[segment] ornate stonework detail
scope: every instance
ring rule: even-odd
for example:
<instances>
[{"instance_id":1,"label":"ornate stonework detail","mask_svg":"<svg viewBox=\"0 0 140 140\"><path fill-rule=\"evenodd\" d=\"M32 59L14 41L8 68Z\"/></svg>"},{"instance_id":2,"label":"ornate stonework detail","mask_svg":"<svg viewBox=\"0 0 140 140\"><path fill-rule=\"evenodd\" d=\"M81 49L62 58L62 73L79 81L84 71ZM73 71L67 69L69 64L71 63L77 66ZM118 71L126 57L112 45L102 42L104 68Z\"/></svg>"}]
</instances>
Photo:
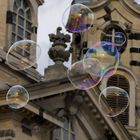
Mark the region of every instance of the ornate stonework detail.
<instances>
[{"instance_id":1,"label":"ornate stonework detail","mask_svg":"<svg viewBox=\"0 0 140 140\"><path fill-rule=\"evenodd\" d=\"M70 42L70 35L69 34L65 34L61 33L62 28L60 27L58 27L56 31L56 35L54 34L49 34L50 42L53 42L52 48L53 47L57 45L64 45L66 47L68 46L64 43L66 43Z\"/></svg>"},{"instance_id":2,"label":"ornate stonework detail","mask_svg":"<svg viewBox=\"0 0 140 140\"><path fill-rule=\"evenodd\" d=\"M61 32L62 28L60 27L58 27L56 31L56 34L49 34L50 42L53 42L52 47L50 48L48 53L50 58L55 62L59 62L57 61L61 62L68 61L70 56L70 52L65 50L65 48L68 46L64 43L66 43L70 42L70 35L66 34L66 35L62 33Z\"/></svg>"},{"instance_id":3,"label":"ornate stonework detail","mask_svg":"<svg viewBox=\"0 0 140 140\"><path fill-rule=\"evenodd\" d=\"M58 61L62 61L62 62L70 60L69 59L70 55L69 51L65 51L63 47L62 49L62 46L56 46L58 47L54 47L50 48L48 53L50 58L55 62Z\"/></svg>"}]
</instances>

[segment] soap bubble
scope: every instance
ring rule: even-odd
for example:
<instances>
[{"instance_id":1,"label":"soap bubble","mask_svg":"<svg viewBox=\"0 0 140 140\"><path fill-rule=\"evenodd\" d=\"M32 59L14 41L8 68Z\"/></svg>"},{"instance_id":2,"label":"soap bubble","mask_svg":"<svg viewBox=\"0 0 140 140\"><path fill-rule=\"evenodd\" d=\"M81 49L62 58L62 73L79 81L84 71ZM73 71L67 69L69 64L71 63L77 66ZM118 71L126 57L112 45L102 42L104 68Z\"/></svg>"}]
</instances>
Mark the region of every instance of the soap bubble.
<instances>
[{"instance_id":1,"label":"soap bubble","mask_svg":"<svg viewBox=\"0 0 140 140\"><path fill-rule=\"evenodd\" d=\"M106 116L110 117L114 117L117 116L122 113L126 110L129 104L129 97L127 92L123 89L118 87L111 86L106 88L101 92L101 94L99 96L99 104L101 107L103 111L106 115Z\"/></svg>"},{"instance_id":2,"label":"soap bubble","mask_svg":"<svg viewBox=\"0 0 140 140\"><path fill-rule=\"evenodd\" d=\"M103 32L102 33L102 41L109 42L113 42L114 45L118 47L116 48L120 48L121 50L121 47L125 44L126 40L126 35L122 32L114 32L114 36L112 32L107 33Z\"/></svg>"},{"instance_id":3,"label":"soap bubble","mask_svg":"<svg viewBox=\"0 0 140 140\"><path fill-rule=\"evenodd\" d=\"M93 10L91 10L86 6L82 4L75 4L73 5L72 5L66 9L62 17L62 22L67 31L72 32L84 32L90 28L93 24L94 20L94 15L92 11Z\"/></svg>"},{"instance_id":4,"label":"soap bubble","mask_svg":"<svg viewBox=\"0 0 140 140\"><path fill-rule=\"evenodd\" d=\"M23 107L28 103L29 99L29 94L28 92L23 86L19 85L14 85L16 86L12 86L8 91L6 96L6 100L10 108L17 109L19 109Z\"/></svg>"},{"instance_id":5,"label":"soap bubble","mask_svg":"<svg viewBox=\"0 0 140 140\"><path fill-rule=\"evenodd\" d=\"M102 76L107 77L109 77L116 73L118 66L119 66L120 54L117 49L112 43L108 42L101 41L103 42L99 42L95 44L89 48L84 56L84 59L91 58L95 58L99 60L102 65L101 70L101 72ZM109 73L108 70L110 67L114 67L113 68L109 70Z\"/></svg>"},{"instance_id":6,"label":"soap bubble","mask_svg":"<svg viewBox=\"0 0 140 140\"><path fill-rule=\"evenodd\" d=\"M94 87L100 82L102 78L100 72L101 74L101 68L100 63L97 59L89 58L87 59L85 59L77 62L72 65L70 69L69 69L67 74L69 79L73 85L75 87L82 90L86 90ZM84 62L84 67L83 65ZM89 73L90 71L90 75Z\"/></svg>"},{"instance_id":7,"label":"soap bubble","mask_svg":"<svg viewBox=\"0 0 140 140\"><path fill-rule=\"evenodd\" d=\"M6 56L6 59L7 63L12 69L17 70L23 70L31 67L36 64L41 54L41 49L39 45L33 41L31 40L23 40L16 42L10 47Z\"/></svg>"}]
</instances>

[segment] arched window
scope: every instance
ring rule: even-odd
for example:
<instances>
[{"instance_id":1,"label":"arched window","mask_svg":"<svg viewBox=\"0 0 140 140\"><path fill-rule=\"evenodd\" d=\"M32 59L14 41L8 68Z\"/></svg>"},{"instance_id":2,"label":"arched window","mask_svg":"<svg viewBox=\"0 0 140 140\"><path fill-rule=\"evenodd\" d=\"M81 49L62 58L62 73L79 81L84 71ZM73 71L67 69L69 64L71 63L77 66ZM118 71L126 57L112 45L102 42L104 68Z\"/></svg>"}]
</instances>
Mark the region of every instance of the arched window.
<instances>
[{"instance_id":1,"label":"arched window","mask_svg":"<svg viewBox=\"0 0 140 140\"><path fill-rule=\"evenodd\" d=\"M32 18L31 11L29 4L28 5L27 0L16 0L14 1L13 10L13 18L12 33L12 38L11 42L12 44L17 41L24 39L31 39L32 27L31 29L32 25L31 18Z\"/></svg>"},{"instance_id":2,"label":"arched window","mask_svg":"<svg viewBox=\"0 0 140 140\"><path fill-rule=\"evenodd\" d=\"M104 29L104 31L102 33L101 37L101 41L105 41L113 43L117 48L120 53L123 53L127 45L127 37L123 29L116 25L116 24L112 24L110 25Z\"/></svg>"},{"instance_id":3,"label":"arched window","mask_svg":"<svg viewBox=\"0 0 140 140\"><path fill-rule=\"evenodd\" d=\"M130 91L129 87L130 88L129 82L124 76L117 74L115 75L114 75L108 79L107 83L107 87L111 86L115 86L123 89L129 94L129 89ZM119 119L123 125L128 125L129 121L129 108L128 108L124 111L126 112L124 112L118 116ZM112 103L113 105L113 102ZM123 105L123 102L122 103Z\"/></svg>"}]
</instances>

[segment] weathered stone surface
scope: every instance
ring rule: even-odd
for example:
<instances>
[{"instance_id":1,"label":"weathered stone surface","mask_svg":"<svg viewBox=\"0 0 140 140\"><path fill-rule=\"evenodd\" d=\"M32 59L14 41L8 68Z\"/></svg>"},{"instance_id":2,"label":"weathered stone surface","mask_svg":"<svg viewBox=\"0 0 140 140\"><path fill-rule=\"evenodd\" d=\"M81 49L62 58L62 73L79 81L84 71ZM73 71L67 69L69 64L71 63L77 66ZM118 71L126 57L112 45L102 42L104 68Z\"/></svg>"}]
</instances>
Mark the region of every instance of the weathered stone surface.
<instances>
[{"instance_id":1,"label":"weathered stone surface","mask_svg":"<svg viewBox=\"0 0 140 140\"><path fill-rule=\"evenodd\" d=\"M53 65L52 65L45 69L45 77L46 81L54 80L58 79L57 80L65 78L67 75L67 69L66 65L65 67L63 63L57 63Z\"/></svg>"}]
</instances>

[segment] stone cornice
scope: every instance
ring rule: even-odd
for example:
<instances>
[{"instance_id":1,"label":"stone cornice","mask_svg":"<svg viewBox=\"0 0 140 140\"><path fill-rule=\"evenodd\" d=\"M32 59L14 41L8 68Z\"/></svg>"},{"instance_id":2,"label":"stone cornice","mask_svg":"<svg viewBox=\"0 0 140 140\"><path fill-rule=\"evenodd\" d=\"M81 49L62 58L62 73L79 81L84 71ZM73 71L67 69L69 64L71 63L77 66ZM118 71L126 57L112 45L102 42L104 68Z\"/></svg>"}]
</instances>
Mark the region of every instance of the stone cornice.
<instances>
[{"instance_id":1,"label":"stone cornice","mask_svg":"<svg viewBox=\"0 0 140 140\"><path fill-rule=\"evenodd\" d=\"M37 82L40 82L42 77L39 72L38 72L33 68L32 67L30 68L25 70L19 71L15 71L18 73L20 73L33 80ZM7 65L6 58L6 52L1 49L0 50L0 61L4 63L6 65ZM16 62L16 58L13 57L13 58Z\"/></svg>"},{"instance_id":2,"label":"stone cornice","mask_svg":"<svg viewBox=\"0 0 140 140\"><path fill-rule=\"evenodd\" d=\"M92 8L95 9L103 6L107 4L106 3L110 2L107 0L103 0L101 1L97 2L99 1L95 2L92 2L88 4L84 3L83 4L87 6L92 9Z\"/></svg>"}]
</instances>

